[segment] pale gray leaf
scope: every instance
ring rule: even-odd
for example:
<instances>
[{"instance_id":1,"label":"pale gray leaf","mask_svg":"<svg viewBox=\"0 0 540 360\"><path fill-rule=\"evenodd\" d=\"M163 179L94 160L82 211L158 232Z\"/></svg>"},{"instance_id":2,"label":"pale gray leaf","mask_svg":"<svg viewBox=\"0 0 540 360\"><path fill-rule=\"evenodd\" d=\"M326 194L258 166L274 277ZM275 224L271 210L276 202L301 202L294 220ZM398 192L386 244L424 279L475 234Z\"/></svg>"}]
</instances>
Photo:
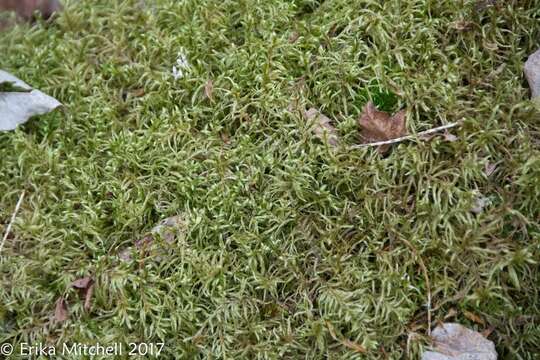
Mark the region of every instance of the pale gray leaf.
<instances>
[{"instance_id":1,"label":"pale gray leaf","mask_svg":"<svg viewBox=\"0 0 540 360\"><path fill-rule=\"evenodd\" d=\"M456 323L445 323L438 326L433 330L432 335L434 350L423 353L422 360L497 360L497 355L493 342L485 338L479 333Z\"/></svg>"},{"instance_id":2,"label":"pale gray leaf","mask_svg":"<svg viewBox=\"0 0 540 360\"><path fill-rule=\"evenodd\" d=\"M534 53L530 55L524 66L524 72L529 84L531 91L531 96L533 99L540 96L540 49Z\"/></svg>"},{"instance_id":3,"label":"pale gray leaf","mask_svg":"<svg viewBox=\"0 0 540 360\"><path fill-rule=\"evenodd\" d=\"M9 82L20 88L32 91L26 92L0 92L0 131L14 130L19 125L24 123L33 116L46 114L52 111L62 105L59 101L52 97L47 95L40 91L33 89L27 84L10 73L0 70L0 83Z\"/></svg>"},{"instance_id":4,"label":"pale gray leaf","mask_svg":"<svg viewBox=\"0 0 540 360\"><path fill-rule=\"evenodd\" d=\"M312 108L305 112L305 116L310 123L312 130L316 137L324 141L326 140L328 144L334 147L338 146L339 140L336 129L334 127L330 119L315 108Z\"/></svg>"}]
</instances>

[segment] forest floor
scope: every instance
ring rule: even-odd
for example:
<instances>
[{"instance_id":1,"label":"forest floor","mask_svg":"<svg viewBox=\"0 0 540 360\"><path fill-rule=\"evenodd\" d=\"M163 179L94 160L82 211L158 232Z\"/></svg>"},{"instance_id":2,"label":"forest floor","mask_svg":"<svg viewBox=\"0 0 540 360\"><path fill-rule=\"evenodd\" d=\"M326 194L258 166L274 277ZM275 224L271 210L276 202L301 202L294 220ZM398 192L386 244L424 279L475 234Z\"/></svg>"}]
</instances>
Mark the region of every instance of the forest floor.
<instances>
[{"instance_id":1,"label":"forest floor","mask_svg":"<svg viewBox=\"0 0 540 360\"><path fill-rule=\"evenodd\" d=\"M63 343L166 342L162 354L171 358L416 359L428 345L428 322L457 322L484 333L495 343L501 359L534 359L540 346L540 119L531 104L522 64L540 43L540 0L509 1L241 0L69 1L55 21L16 26L0 34L0 67L63 102L64 109L31 121L12 132L0 133L0 234L4 234L22 190L26 194L0 257L0 341L18 345L24 342ZM405 108L408 132L413 134L453 122L461 122L449 134L400 142L382 156L375 147L351 148L360 142L358 119L368 99L390 114ZM321 110L335 125L341 143L335 148L314 136L302 112L311 107ZM173 215L182 220L182 230L170 241L147 235L158 222ZM91 278L93 293L72 286L73 280ZM134 249L129 258L123 255L126 249Z\"/></svg>"}]
</instances>

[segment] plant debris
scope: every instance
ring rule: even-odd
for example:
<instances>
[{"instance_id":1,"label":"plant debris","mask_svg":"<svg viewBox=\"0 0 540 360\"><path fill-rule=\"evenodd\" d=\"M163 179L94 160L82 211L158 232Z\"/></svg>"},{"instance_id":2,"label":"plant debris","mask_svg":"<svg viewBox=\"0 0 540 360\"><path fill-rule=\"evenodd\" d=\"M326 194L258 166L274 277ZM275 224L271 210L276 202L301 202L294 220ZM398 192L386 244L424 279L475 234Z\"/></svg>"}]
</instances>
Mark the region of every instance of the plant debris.
<instances>
[{"instance_id":1,"label":"plant debris","mask_svg":"<svg viewBox=\"0 0 540 360\"><path fill-rule=\"evenodd\" d=\"M481 317L474 313L469 311L464 311L463 314L466 318L474 322L475 323L482 325L485 325L485 322Z\"/></svg>"},{"instance_id":2,"label":"plant debris","mask_svg":"<svg viewBox=\"0 0 540 360\"><path fill-rule=\"evenodd\" d=\"M425 1L377 1L267 0L225 1L103 1L75 0L52 26L40 20L32 27L22 24L0 34L1 67L66 104L69 114L54 113L12 132L0 133L0 232L5 233L20 193L27 192L0 257L1 278L0 333L23 334L26 338L68 342L106 338L125 343L144 335L166 339L163 358L248 358L263 355L288 358L362 358L389 359L420 359L428 333L438 322L463 322L479 332L496 324L492 339L501 355L534 359L537 340L531 332L539 318L538 278L539 140L538 122L527 101L529 90L522 71L528 49L536 50L534 31L538 26L538 1L505 1L479 15L473 10L477 0L432 2L427 10ZM378 156L378 143L361 144L358 120L369 98L378 110L392 114L406 108L407 135L382 142L404 143L390 148L391 157ZM315 136L303 114L312 106L328 117L337 133L340 147L335 148ZM170 243L150 232L162 219L186 212L187 232L181 227ZM53 319L57 298L64 295L70 317L57 332L39 319ZM192 69L176 82L170 71L182 46ZM492 201L478 217L471 212L476 194L486 195ZM469 32L454 31L449 23L462 19L475 23ZM75 289L71 281L88 276L94 280L93 288ZM475 324L463 315L464 308L482 317L487 326ZM83 311L84 290L92 291L90 312ZM488 179L483 169L487 160L499 166ZM206 98L204 86L212 78L214 103ZM420 138L426 131L437 136L428 144ZM126 248L131 262L124 262L116 255ZM351 342L366 348L367 354L354 353ZM458 137L456 143L445 140L444 129ZM293 45L287 42L293 30L301 35ZM332 322L337 340L333 339L324 321ZM452 307L460 313L443 321ZM138 88L145 88L145 96L136 97ZM373 148L354 151L355 146Z\"/></svg>"},{"instance_id":3,"label":"plant debris","mask_svg":"<svg viewBox=\"0 0 540 360\"><path fill-rule=\"evenodd\" d=\"M64 297L60 297L56 302L54 315L54 319L53 319L55 323L61 323L65 321L69 318L68 308L67 307L67 303Z\"/></svg>"},{"instance_id":4,"label":"plant debris","mask_svg":"<svg viewBox=\"0 0 540 360\"><path fill-rule=\"evenodd\" d=\"M84 303L83 308L86 310L84 311L88 311L91 309L93 292L95 284L93 282L87 287L89 288L84 289Z\"/></svg>"},{"instance_id":5,"label":"plant debris","mask_svg":"<svg viewBox=\"0 0 540 360\"><path fill-rule=\"evenodd\" d=\"M393 115L377 110L374 104L370 100L365 107L358 121L361 128L361 134L364 144L390 140L402 137L407 135L406 122L406 111L402 110ZM386 153L392 145L388 144L379 145L379 152Z\"/></svg>"},{"instance_id":6,"label":"plant debris","mask_svg":"<svg viewBox=\"0 0 540 360\"><path fill-rule=\"evenodd\" d=\"M177 240L183 240L187 232L187 222L183 215L176 215L163 220L151 230L150 234L145 235L143 238L139 239L134 242L135 248L140 251L144 251L148 247L153 244L156 239L161 239L170 244ZM131 246L119 252L118 257L124 261L131 261L132 259L131 255L134 249Z\"/></svg>"},{"instance_id":7,"label":"plant debris","mask_svg":"<svg viewBox=\"0 0 540 360\"><path fill-rule=\"evenodd\" d=\"M59 101L37 90L32 89L29 85L11 74L0 69L0 82L4 89L8 88L8 92L0 92L0 131L14 130L17 126L26 122L33 116L46 114L52 111L62 105ZM13 88L20 89L14 93Z\"/></svg>"},{"instance_id":8,"label":"plant debris","mask_svg":"<svg viewBox=\"0 0 540 360\"><path fill-rule=\"evenodd\" d=\"M305 112L305 116L308 121L315 136L322 140L323 142L326 141L330 146L334 147L338 146L339 142L337 132L333 125L331 124L331 120L323 114L318 110L314 108L310 108L309 110Z\"/></svg>"},{"instance_id":9,"label":"plant debris","mask_svg":"<svg viewBox=\"0 0 540 360\"><path fill-rule=\"evenodd\" d=\"M94 284L94 280L90 277L84 277L73 281L72 286L82 291L82 292L84 299L84 308L87 312L90 308L91 306L91 300L93 292Z\"/></svg>"},{"instance_id":10,"label":"plant debris","mask_svg":"<svg viewBox=\"0 0 540 360\"><path fill-rule=\"evenodd\" d=\"M488 162L485 165L484 169L485 175L489 177L490 176L494 173L497 168L497 164Z\"/></svg>"},{"instance_id":11,"label":"plant debris","mask_svg":"<svg viewBox=\"0 0 540 360\"><path fill-rule=\"evenodd\" d=\"M540 96L540 48L537 51L530 55L524 66L524 70L525 76L528 82L531 92L531 98L533 99Z\"/></svg>"},{"instance_id":12,"label":"plant debris","mask_svg":"<svg viewBox=\"0 0 540 360\"><path fill-rule=\"evenodd\" d=\"M446 130L443 134L444 139L449 142L454 142L458 140L458 137L456 135L452 134L447 131Z\"/></svg>"},{"instance_id":13,"label":"plant debris","mask_svg":"<svg viewBox=\"0 0 540 360\"><path fill-rule=\"evenodd\" d=\"M0 254L1 254L5 243L11 231L11 228L15 220L22 203L25 195L25 191L23 191L19 197L19 199L15 207L15 209L11 217L11 219L7 226L7 227L0 243Z\"/></svg>"},{"instance_id":14,"label":"plant debris","mask_svg":"<svg viewBox=\"0 0 540 360\"><path fill-rule=\"evenodd\" d=\"M0 11L13 11L20 17L26 20L31 20L33 17L36 11L40 13L43 18L47 19L51 17L54 13L58 12L63 8L58 0L0 0Z\"/></svg>"},{"instance_id":15,"label":"plant debris","mask_svg":"<svg viewBox=\"0 0 540 360\"><path fill-rule=\"evenodd\" d=\"M425 352L422 357L422 360L459 360L463 359L480 360L497 360L497 355L493 342L486 339L479 333L471 330L457 323L445 323L438 326L433 330L432 335L434 351Z\"/></svg>"},{"instance_id":16,"label":"plant debris","mask_svg":"<svg viewBox=\"0 0 540 360\"><path fill-rule=\"evenodd\" d=\"M206 97L212 102L214 101L213 94L213 92L214 88L212 79L209 79L206 83L204 88Z\"/></svg>"},{"instance_id":17,"label":"plant debris","mask_svg":"<svg viewBox=\"0 0 540 360\"><path fill-rule=\"evenodd\" d=\"M72 286L79 289L85 289L89 287L92 282L93 282L91 277L85 277L75 280L72 284Z\"/></svg>"}]
</instances>

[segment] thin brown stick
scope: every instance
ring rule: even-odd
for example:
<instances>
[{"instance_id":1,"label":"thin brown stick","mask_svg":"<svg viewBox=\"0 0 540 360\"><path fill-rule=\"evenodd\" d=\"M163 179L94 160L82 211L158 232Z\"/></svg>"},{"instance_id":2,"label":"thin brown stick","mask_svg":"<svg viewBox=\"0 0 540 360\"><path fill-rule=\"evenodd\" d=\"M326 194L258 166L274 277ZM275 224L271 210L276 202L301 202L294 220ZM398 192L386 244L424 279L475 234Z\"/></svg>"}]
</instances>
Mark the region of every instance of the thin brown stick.
<instances>
[{"instance_id":1,"label":"thin brown stick","mask_svg":"<svg viewBox=\"0 0 540 360\"><path fill-rule=\"evenodd\" d=\"M11 228L16 218L16 216L19 210L25 195L25 191L23 190L16 205L15 209L13 213L10 221L7 227L3 238L1 243L0 244L0 254L1 254L4 244L8 237L11 230Z\"/></svg>"},{"instance_id":2,"label":"thin brown stick","mask_svg":"<svg viewBox=\"0 0 540 360\"><path fill-rule=\"evenodd\" d=\"M462 123L460 122L456 122L445 125L431 129L417 133L418 134L409 135L389 140L382 141L351 146L352 149L368 147L374 146L378 146L397 143L402 141L414 139L415 138L424 136L454 127Z\"/></svg>"}]
</instances>

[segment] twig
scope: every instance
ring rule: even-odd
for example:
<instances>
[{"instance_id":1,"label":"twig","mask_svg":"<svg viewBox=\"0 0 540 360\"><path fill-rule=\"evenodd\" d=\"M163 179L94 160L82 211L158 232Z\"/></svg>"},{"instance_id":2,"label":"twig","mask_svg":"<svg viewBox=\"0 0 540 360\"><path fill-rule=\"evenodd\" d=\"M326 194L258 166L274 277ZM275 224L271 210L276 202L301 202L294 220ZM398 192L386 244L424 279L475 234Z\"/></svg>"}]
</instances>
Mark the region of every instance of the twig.
<instances>
[{"instance_id":1,"label":"twig","mask_svg":"<svg viewBox=\"0 0 540 360\"><path fill-rule=\"evenodd\" d=\"M3 238L1 243L0 244L0 254L1 254L4 244L11 230L11 228L15 220L17 214L19 210L25 195L25 191L23 190L16 205L15 209L13 213L10 221L7 227Z\"/></svg>"},{"instance_id":2,"label":"twig","mask_svg":"<svg viewBox=\"0 0 540 360\"><path fill-rule=\"evenodd\" d=\"M377 146L391 144L413 139L417 137L420 137L434 133L447 129L452 128L462 123L460 122L452 123L438 127L424 131L420 132L416 134L410 135L405 136L389 140L376 142L357 145L350 146L352 148L360 148L373 146Z\"/></svg>"}]
</instances>

